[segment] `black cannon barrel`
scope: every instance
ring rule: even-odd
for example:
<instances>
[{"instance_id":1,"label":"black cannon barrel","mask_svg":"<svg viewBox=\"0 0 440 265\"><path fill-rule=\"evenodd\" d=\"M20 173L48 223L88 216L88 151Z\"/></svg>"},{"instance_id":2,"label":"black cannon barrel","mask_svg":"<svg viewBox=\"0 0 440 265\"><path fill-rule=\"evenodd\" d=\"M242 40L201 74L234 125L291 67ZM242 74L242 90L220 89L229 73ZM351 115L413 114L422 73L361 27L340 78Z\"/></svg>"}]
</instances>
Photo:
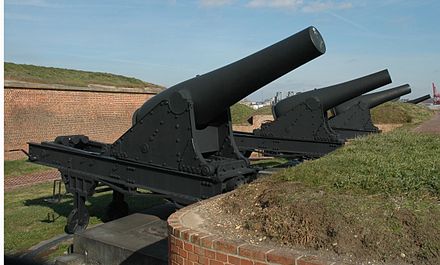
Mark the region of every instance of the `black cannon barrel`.
<instances>
[{"instance_id":1,"label":"black cannon barrel","mask_svg":"<svg viewBox=\"0 0 440 265\"><path fill-rule=\"evenodd\" d=\"M364 103L370 109L382 104L391 100L410 93L411 89L409 85L405 84L397 87L378 92L364 95L353 99L343 103L335 107L335 114L341 113L347 111L351 106L356 104L360 102Z\"/></svg>"},{"instance_id":2,"label":"black cannon barrel","mask_svg":"<svg viewBox=\"0 0 440 265\"><path fill-rule=\"evenodd\" d=\"M146 114L156 105L161 101L178 93L191 98L194 104L195 117L197 125L202 126L213 120L235 103L257 90L276 79L315 58L325 53L325 44L323 39L318 31L315 27L309 27L279 42L240 60L215 70L180 83L168 89L157 95L148 101L136 111L135 122Z\"/></svg>"},{"instance_id":3,"label":"black cannon barrel","mask_svg":"<svg viewBox=\"0 0 440 265\"><path fill-rule=\"evenodd\" d=\"M410 100L408 100L407 103L417 104L431 98L430 94L428 94L423 96Z\"/></svg>"},{"instance_id":4,"label":"black cannon barrel","mask_svg":"<svg viewBox=\"0 0 440 265\"><path fill-rule=\"evenodd\" d=\"M305 92L282 100L274 106L273 110L275 117L278 117L289 111L296 103L302 102L308 98L313 97L317 98L321 103L325 111L346 101L383 86L392 82L388 70L383 70L360 78L335 85Z\"/></svg>"}]
</instances>

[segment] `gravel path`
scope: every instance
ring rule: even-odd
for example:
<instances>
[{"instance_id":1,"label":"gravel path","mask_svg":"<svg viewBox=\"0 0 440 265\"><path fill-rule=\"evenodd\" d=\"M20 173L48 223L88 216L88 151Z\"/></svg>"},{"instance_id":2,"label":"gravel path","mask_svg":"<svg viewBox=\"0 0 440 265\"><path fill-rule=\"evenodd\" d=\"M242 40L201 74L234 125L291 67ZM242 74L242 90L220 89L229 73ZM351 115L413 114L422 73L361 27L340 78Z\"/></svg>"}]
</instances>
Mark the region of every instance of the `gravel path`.
<instances>
[{"instance_id":1,"label":"gravel path","mask_svg":"<svg viewBox=\"0 0 440 265\"><path fill-rule=\"evenodd\" d=\"M433 118L423 123L416 128L415 129L414 131L418 132L433 133L440 134L440 112L437 112Z\"/></svg>"},{"instance_id":2,"label":"gravel path","mask_svg":"<svg viewBox=\"0 0 440 265\"><path fill-rule=\"evenodd\" d=\"M40 183L51 181L61 178L60 174L58 170L49 170L51 171L46 171L28 174L27 175L17 176L5 178L4 183L4 189L5 191L9 191L19 187L27 186Z\"/></svg>"}]
</instances>

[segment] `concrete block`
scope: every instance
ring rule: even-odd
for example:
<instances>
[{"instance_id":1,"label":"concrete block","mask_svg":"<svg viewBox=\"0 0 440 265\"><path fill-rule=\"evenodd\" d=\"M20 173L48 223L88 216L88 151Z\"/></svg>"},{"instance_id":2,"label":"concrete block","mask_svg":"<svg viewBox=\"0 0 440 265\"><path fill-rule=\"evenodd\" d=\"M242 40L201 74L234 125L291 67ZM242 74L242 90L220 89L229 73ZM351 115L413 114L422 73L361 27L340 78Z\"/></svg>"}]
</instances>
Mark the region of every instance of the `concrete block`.
<instances>
[{"instance_id":1,"label":"concrete block","mask_svg":"<svg viewBox=\"0 0 440 265\"><path fill-rule=\"evenodd\" d=\"M155 216L139 213L137 213L87 230L74 236L74 253L83 255L86 264L104 264L108 265L119 264L156 264L154 265L168 264L168 252L167 225L166 221L162 220Z\"/></svg>"}]
</instances>

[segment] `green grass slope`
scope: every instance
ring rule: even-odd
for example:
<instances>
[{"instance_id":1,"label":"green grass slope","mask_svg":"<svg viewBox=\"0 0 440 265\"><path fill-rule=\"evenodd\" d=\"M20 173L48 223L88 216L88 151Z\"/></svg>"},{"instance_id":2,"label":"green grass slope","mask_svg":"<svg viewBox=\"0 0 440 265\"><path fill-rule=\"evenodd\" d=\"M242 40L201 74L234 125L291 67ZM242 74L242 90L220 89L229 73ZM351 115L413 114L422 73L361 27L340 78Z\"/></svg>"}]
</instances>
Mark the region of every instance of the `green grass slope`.
<instances>
[{"instance_id":1,"label":"green grass slope","mask_svg":"<svg viewBox=\"0 0 440 265\"><path fill-rule=\"evenodd\" d=\"M4 65L4 76L5 80L13 80L31 82L37 83L56 84L87 87L90 84L95 84L119 87L141 88L148 87L161 87L135 78L112 74L108 73L94 72L75 70L50 67L10 63L6 62Z\"/></svg>"},{"instance_id":2,"label":"green grass slope","mask_svg":"<svg viewBox=\"0 0 440 265\"><path fill-rule=\"evenodd\" d=\"M398 130L394 132L380 135L372 135L355 140L343 148L337 150L329 155L314 161L306 162L297 167L288 169L278 176L287 181L298 181L309 186L339 192L349 192L362 195L369 195L382 194L392 196L402 196L414 198L429 197L440 197L440 153L440 136L420 134L404 130Z\"/></svg>"},{"instance_id":3,"label":"green grass slope","mask_svg":"<svg viewBox=\"0 0 440 265\"><path fill-rule=\"evenodd\" d=\"M233 124L245 124L247 123L247 119L251 116L254 111L251 107L248 106L243 104L238 103L236 104L235 104L230 108L232 121Z\"/></svg>"},{"instance_id":4,"label":"green grass slope","mask_svg":"<svg viewBox=\"0 0 440 265\"><path fill-rule=\"evenodd\" d=\"M271 106L266 106L257 110L255 110L248 106L240 103L237 103L230 108L231 112L232 122L234 124L247 124L247 119L254 115L272 115Z\"/></svg>"},{"instance_id":5,"label":"green grass slope","mask_svg":"<svg viewBox=\"0 0 440 265\"><path fill-rule=\"evenodd\" d=\"M414 123L418 123L425 120L430 118L433 115L434 111L422 105L411 104L407 103L397 102L387 102L387 103L380 105L376 107L371 110L371 114L373 122L377 124L397 124Z\"/></svg>"}]
</instances>

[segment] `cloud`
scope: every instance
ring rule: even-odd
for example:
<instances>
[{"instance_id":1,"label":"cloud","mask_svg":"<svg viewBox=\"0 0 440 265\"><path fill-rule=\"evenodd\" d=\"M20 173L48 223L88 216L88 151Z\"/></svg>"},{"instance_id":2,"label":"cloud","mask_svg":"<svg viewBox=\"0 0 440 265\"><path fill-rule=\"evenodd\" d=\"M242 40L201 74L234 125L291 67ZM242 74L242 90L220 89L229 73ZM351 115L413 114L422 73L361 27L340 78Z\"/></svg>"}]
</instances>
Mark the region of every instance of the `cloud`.
<instances>
[{"instance_id":1,"label":"cloud","mask_svg":"<svg viewBox=\"0 0 440 265\"><path fill-rule=\"evenodd\" d=\"M6 0L5 3L7 5L17 5L24 6L41 7L53 7L54 5L45 0Z\"/></svg>"},{"instance_id":2,"label":"cloud","mask_svg":"<svg viewBox=\"0 0 440 265\"><path fill-rule=\"evenodd\" d=\"M227 5L232 3L234 1L232 0L199 0L199 4L202 6L207 7L218 7Z\"/></svg>"},{"instance_id":3,"label":"cloud","mask_svg":"<svg viewBox=\"0 0 440 265\"><path fill-rule=\"evenodd\" d=\"M267 8L265 7L274 8L288 8L295 9L299 7L303 4L303 0L252 0L248 2L246 6L253 8Z\"/></svg>"},{"instance_id":4,"label":"cloud","mask_svg":"<svg viewBox=\"0 0 440 265\"><path fill-rule=\"evenodd\" d=\"M352 20L348 19L347 18L330 11L327 11L327 13L336 18L359 29L365 31L370 31L365 27L357 23Z\"/></svg>"},{"instance_id":5,"label":"cloud","mask_svg":"<svg viewBox=\"0 0 440 265\"><path fill-rule=\"evenodd\" d=\"M316 0L318 1L296 0L250 0L246 5L247 7L254 8L269 8L286 9L286 8L295 10L299 10L306 13L313 13L327 11L332 10L336 10L351 9L353 6L353 4L349 2L338 2L329 0L327 1L322 1Z\"/></svg>"},{"instance_id":6,"label":"cloud","mask_svg":"<svg viewBox=\"0 0 440 265\"><path fill-rule=\"evenodd\" d=\"M302 11L308 13L313 13L326 11L333 10L341 10L350 9L354 6L349 2L345 2L339 3L328 1L324 2L318 1L316 1L311 3L307 4L302 7Z\"/></svg>"}]
</instances>

